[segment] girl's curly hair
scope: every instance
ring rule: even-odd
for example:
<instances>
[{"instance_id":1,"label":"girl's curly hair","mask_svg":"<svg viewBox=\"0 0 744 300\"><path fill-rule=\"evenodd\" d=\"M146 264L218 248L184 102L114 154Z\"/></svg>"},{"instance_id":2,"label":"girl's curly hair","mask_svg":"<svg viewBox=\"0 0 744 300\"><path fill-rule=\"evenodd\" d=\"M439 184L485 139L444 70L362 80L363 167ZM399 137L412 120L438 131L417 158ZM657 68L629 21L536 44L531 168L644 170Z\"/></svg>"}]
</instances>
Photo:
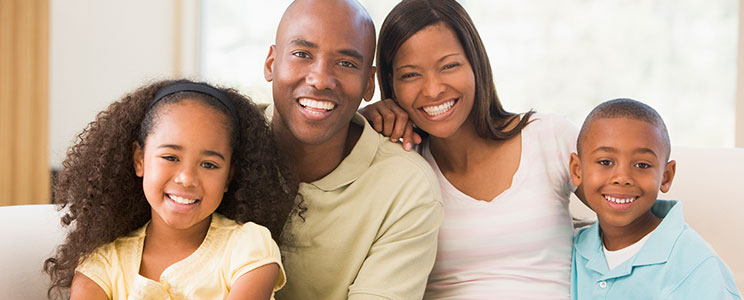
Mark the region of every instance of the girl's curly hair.
<instances>
[{"instance_id":1,"label":"girl's curly hair","mask_svg":"<svg viewBox=\"0 0 744 300\"><path fill-rule=\"evenodd\" d=\"M60 293L70 287L76 266L96 248L143 226L151 217L151 209L145 198L141 178L136 176L133 164L133 142L137 141L142 146L157 120L160 108L187 99L197 100L224 113L229 125L232 153L231 165L233 176L217 212L239 223L250 221L266 226L277 241L290 212L295 208L301 211L294 203L298 183L281 159L277 146L261 111L247 98L232 89L217 88L234 104L239 120L233 118L224 106L211 96L194 92L178 92L165 97L148 109L155 94L161 87L180 81L167 80L158 82L142 87L113 103L104 111L100 112L76 138L76 142L68 151L53 191L55 200L60 210L68 208L61 220L63 226L69 226L70 230L63 244L58 247L55 255L44 262L44 271L50 275L52 284L48 291L49 298L55 289Z\"/></svg>"}]
</instances>

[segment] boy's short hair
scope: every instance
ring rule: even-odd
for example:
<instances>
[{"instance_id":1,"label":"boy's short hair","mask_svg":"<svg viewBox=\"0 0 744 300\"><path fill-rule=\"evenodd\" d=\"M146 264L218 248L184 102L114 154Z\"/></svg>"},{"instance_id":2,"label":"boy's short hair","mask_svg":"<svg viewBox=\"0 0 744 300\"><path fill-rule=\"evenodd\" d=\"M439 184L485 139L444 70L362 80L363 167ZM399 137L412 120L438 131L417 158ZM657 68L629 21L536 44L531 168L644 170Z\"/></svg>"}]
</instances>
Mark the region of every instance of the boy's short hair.
<instances>
[{"instance_id":1,"label":"boy's short hair","mask_svg":"<svg viewBox=\"0 0 744 300\"><path fill-rule=\"evenodd\" d=\"M586 118L581 128L577 141L577 152L581 155L581 147L584 140L590 124L596 119L611 118L618 118L623 117L643 121L655 126L660 130L662 138L662 143L665 148L666 160L669 160L671 149L670 140L666 126L662 118L655 109L641 102L627 98L617 98L619 99L610 100L600 104L591 111Z\"/></svg>"}]
</instances>

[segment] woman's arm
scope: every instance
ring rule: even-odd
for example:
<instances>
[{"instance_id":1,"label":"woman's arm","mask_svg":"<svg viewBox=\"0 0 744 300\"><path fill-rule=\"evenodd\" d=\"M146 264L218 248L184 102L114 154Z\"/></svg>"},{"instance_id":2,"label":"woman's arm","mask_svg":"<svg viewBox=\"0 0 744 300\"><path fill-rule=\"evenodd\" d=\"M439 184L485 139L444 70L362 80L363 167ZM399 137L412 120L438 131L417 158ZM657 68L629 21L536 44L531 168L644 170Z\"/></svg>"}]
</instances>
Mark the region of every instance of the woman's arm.
<instances>
[{"instance_id":1,"label":"woman's arm","mask_svg":"<svg viewBox=\"0 0 744 300\"><path fill-rule=\"evenodd\" d=\"M391 141L397 142L401 137L403 139L404 150L409 151L413 148L413 144L420 144L422 140L420 136L413 131L413 123L409 120L407 112L400 107L391 99L385 99L369 105L358 111L367 118L375 130L387 137L390 137Z\"/></svg>"},{"instance_id":2,"label":"woman's arm","mask_svg":"<svg viewBox=\"0 0 744 300\"><path fill-rule=\"evenodd\" d=\"M100 300L107 300L108 298L103 289L95 282L86 276L81 273L76 272L73 278L71 285L71 289L70 300L85 299Z\"/></svg>"},{"instance_id":3,"label":"woman's arm","mask_svg":"<svg viewBox=\"0 0 744 300\"><path fill-rule=\"evenodd\" d=\"M274 286L276 282L279 271L279 267L277 263L271 263L252 270L242 275L235 281L229 294L227 300L249 299L264 300L271 299Z\"/></svg>"}]
</instances>

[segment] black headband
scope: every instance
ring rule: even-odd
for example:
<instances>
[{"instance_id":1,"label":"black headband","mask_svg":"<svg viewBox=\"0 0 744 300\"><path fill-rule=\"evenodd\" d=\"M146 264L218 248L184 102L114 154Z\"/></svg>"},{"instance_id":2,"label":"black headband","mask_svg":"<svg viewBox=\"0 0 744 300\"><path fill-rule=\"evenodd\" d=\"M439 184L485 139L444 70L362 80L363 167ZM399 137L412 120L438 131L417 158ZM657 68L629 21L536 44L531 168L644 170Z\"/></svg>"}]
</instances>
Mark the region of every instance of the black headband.
<instances>
[{"instance_id":1,"label":"black headband","mask_svg":"<svg viewBox=\"0 0 744 300\"><path fill-rule=\"evenodd\" d=\"M185 81L180 81L163 86L156 92L154 97L148 108L149 111L156 103L166 96L180 92L194 92L207 95L219 101L227 110L236 123L236 124L240 124L237 111L232 102L219 90L205 83L197 83Z\"/></svg>"}]
</instances>

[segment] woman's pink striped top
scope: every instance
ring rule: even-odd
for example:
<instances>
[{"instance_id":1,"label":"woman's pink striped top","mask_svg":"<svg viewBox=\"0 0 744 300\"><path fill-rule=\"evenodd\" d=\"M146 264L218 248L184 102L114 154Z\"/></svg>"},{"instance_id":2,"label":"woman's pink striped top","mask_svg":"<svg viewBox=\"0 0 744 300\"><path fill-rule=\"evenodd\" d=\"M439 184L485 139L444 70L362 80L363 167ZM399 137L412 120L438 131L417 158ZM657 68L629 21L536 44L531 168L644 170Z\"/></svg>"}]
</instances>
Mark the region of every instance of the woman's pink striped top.
<instances>
[{"instance_id":1,"label":"woman's pink striped top","mask_svg":"<svg viewBox=\"0 0 744 300\"><path fill-rule=\"evenodd\" d=\"M565 118L553 115L538 114L532 117L533 121L522 132L522 152L519 167L513 178L511 187L489 202L476 200L458 190L443 176L431 154L427 142L420 148L423 156L433 167L439 178L445 210L444 219L439 234L438 251L435 264L427 285L424 299L568 299L573 230L568 207L569 196L575 189L570 180L568 161L576 146L577 128Z\"/></svg>"}]
</instances>

